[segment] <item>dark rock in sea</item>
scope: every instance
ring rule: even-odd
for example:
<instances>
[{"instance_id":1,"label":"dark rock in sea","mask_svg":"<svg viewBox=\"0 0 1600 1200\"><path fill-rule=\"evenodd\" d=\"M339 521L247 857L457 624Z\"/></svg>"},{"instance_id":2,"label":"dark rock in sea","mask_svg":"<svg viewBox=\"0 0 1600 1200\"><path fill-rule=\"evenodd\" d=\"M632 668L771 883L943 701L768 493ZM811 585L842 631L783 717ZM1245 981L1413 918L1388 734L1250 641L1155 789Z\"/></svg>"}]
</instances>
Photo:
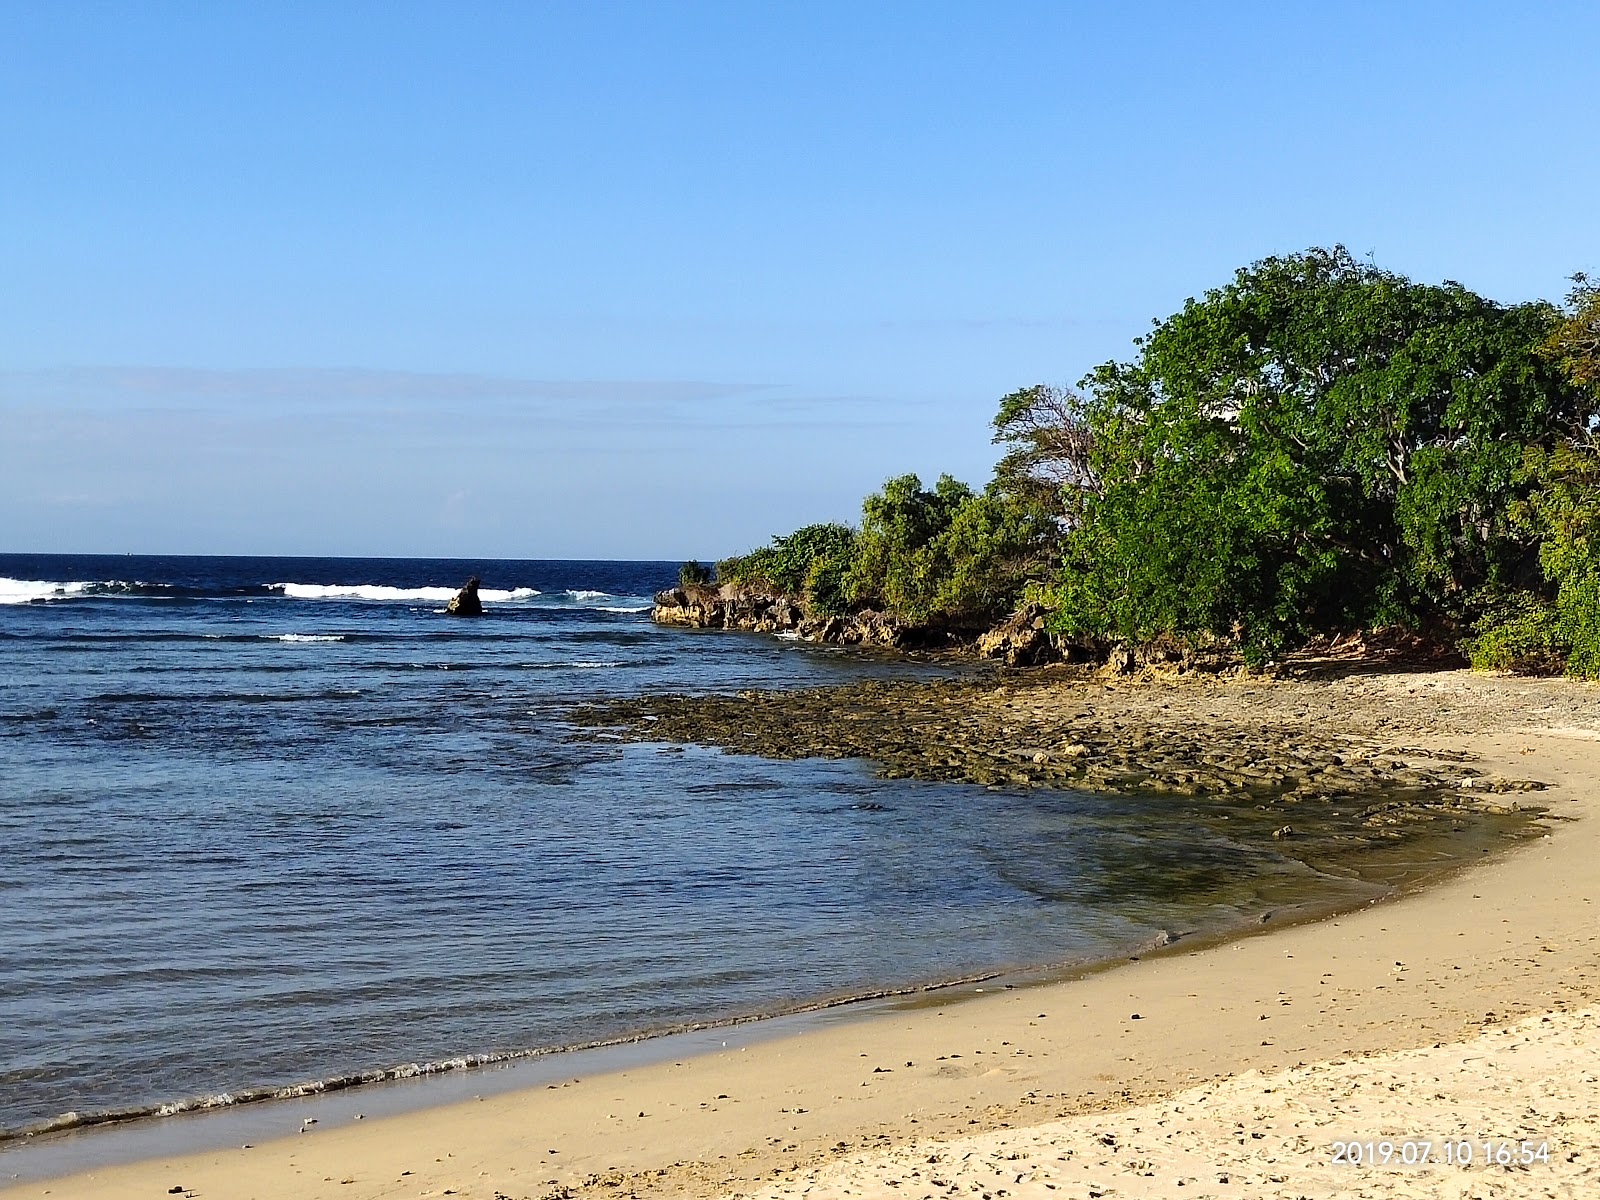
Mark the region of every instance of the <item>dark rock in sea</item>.
<instances>
[{"instance_id":1,"label":"dark rock in sea","mask_svg":"<svg viewBox=\"0 0 1600 1200\"><path fill-rule=\"evenodd\" d=\"M450 615L463 617L484 616L484 609L478 593L481 581L475 576L468 579L464 586L448 603L447 611Z\"/></svg>"}]
</instances>

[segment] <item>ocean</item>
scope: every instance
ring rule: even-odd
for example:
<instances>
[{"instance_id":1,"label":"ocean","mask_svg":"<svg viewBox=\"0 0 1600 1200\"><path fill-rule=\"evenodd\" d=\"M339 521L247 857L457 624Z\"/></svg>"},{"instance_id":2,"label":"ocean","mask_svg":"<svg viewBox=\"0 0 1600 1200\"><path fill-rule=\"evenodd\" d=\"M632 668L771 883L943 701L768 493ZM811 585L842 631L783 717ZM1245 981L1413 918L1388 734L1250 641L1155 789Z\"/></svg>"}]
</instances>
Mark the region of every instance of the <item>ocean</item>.
<instances>
[{"instance_id":1,"label":"ocean","mask_svg":"<svg viewBox=\"0 0 1600 1200\"><path fill-rule=\"evenodd\" d=\"M1131 953L1164 930L1219 928L1246 921L1288 887L1354 900L1376 893L1368 883L1315 871L1281 848L1237 841L1200 804L878 779L867 764L845 761L774 762L692 747L624 744L578 730L565 719L576 703L639 692L787 688L973 670L742 634L658 628L647 617L652 592L675 581L676 563L53 556L0 554L0 1128L6 1135L230 1103L327 1081L402 1076L796 1008L816 1002L1006 970L1098 961ZM483 578L484 619L451 619L443 606L469 573Z\"/></svg>"}]
</instances>

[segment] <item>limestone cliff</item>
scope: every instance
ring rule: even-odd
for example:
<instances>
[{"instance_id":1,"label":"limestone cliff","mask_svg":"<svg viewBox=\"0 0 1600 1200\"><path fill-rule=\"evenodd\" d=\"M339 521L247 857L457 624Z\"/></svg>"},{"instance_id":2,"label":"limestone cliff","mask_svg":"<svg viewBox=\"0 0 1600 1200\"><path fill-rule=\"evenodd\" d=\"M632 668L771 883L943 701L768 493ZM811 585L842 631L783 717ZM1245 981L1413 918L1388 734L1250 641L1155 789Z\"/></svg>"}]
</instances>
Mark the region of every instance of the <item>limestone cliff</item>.
<instances>
[{"instance_id":1,"label":"limestone cliff","mask_svg":"<svg viewBox=\"0 0 1600 1200\"><path fill-rule=\"evenodd\" d=\"M657 593L651 619L665 625L792 635L804 640L828 644L870 646L895 649L960 648L976 651L980 656L1001 659L1008 665L1033 665L1057 660L1060 656L1045 626L1043 610L1034 605L1023 609L990 631L958 626L906 626L885 614L870 609L842 615L814 613L802 598L776 594L737 585L688 584Z\"/></svg>"},{"instance_id":2,"label":"limestone cliff","mask_svg":"<svg viewBox=\"0 0 1600 1200\"><path fill-rule=\"evenodd\" d=\"M803 599L732 585L688 585L657 593L651 619L661 624L767 633L789 633L805 640L833 644L879 646L893 648L929 644L920 631L908 630L882 614L869 610L842 616L812 612Z\"/></svg>"}]
</instances>

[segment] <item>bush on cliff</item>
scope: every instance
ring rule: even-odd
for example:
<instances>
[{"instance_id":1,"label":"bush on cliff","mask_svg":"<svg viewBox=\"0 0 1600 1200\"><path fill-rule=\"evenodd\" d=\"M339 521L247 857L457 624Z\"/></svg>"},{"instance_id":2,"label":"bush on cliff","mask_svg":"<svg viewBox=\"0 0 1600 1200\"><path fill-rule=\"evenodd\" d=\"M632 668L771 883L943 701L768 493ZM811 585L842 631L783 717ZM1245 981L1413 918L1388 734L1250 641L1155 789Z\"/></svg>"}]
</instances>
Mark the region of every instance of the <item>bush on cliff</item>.
<instances>
[{"instance_id":1,"label":"bush on cliff","mask_svg":"<svg viewBox=\"0 0 1600 1200\"><path fill-rule=\"evenodd\" d=\"M817 613L875 610L904 625L970 630L1002 618L1022 599L1046 605L1053 632L1088 643L1234 644L1260 662L1322 635L1388 626L1463 641L1479 665L1550 669L1600 678L1600 288L1580 276L1565 310L1543 302L1501 306L1455 283L1422 285L1332 248L1261 260L1153 327L1130 362L1106 362L1071 389L1034 386L1005 396L992 425L1004 452L992 483L980 493L945 475L928 489L915 474L896 477L864 502L859 533L841 525L813 525L717 567L719 580L803 597Z\"/></svg>"},{"instance_id":2,"label":"bush on cliff","mask_svg":"<svg viewBox=\"0 0 1600 1200\"><path fill-rule=\"evenodd\" d=\"M839 524L812 525L773 539L769 545L717 563L718 582L801 597L813 613L832 616L871 608L907 627L942 625L973 629L1003 617L1015 607L1028 584L1042 579L1054 557L1059 524L1032 499L1007 494L993 486L981 494L946 475L928 490L914 474L888 480L882 491L865 499L860 532Z\"/></svg>"},{"instance_id":3,"label":"bush on cliff","mask_svg":"<svg viewBox=\"0 0 1600 1200\"><path fill-rule=\"evenodd\" d=\"M717 563L717 582L738 585L804 598L815 611L830 615L844 611L845 602L841 581L853 559L855 531L839 522L808 525L788 535L775 535L769 545Z\"/></svg>"}]
</instances>

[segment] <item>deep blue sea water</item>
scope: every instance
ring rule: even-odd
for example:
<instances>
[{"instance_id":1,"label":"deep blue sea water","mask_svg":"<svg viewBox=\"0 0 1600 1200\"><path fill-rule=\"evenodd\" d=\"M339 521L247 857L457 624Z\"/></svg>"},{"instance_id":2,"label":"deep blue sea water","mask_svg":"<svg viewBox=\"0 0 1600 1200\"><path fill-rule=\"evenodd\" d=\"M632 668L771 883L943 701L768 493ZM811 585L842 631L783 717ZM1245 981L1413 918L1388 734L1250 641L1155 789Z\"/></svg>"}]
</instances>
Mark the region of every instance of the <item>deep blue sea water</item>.
<instances>
[{"instance_id":1,"label":"deep blue sea water","mask_svg":"<svg viewBox=\"0 0 1600 1200\"><path fill-rule=\"evenodd\" d=\"M642 691L793 687L950 669L747 635L661 629L647 619L651 593L675 579L675 563L0 556L0 1128L18 1132L69 1112L140 1111L167 1103L469 1056L578 1044L997 968L1095 959L1128 952L1157 931L1235 921L1309 867L1226 835L1172 802L880 780L854 762L776 763L699 749L596 741L563 721L574 701ZM490 616L470 622L444 616L444 601L469 573L483 577Z\"/></svg>"}]
</instances>

